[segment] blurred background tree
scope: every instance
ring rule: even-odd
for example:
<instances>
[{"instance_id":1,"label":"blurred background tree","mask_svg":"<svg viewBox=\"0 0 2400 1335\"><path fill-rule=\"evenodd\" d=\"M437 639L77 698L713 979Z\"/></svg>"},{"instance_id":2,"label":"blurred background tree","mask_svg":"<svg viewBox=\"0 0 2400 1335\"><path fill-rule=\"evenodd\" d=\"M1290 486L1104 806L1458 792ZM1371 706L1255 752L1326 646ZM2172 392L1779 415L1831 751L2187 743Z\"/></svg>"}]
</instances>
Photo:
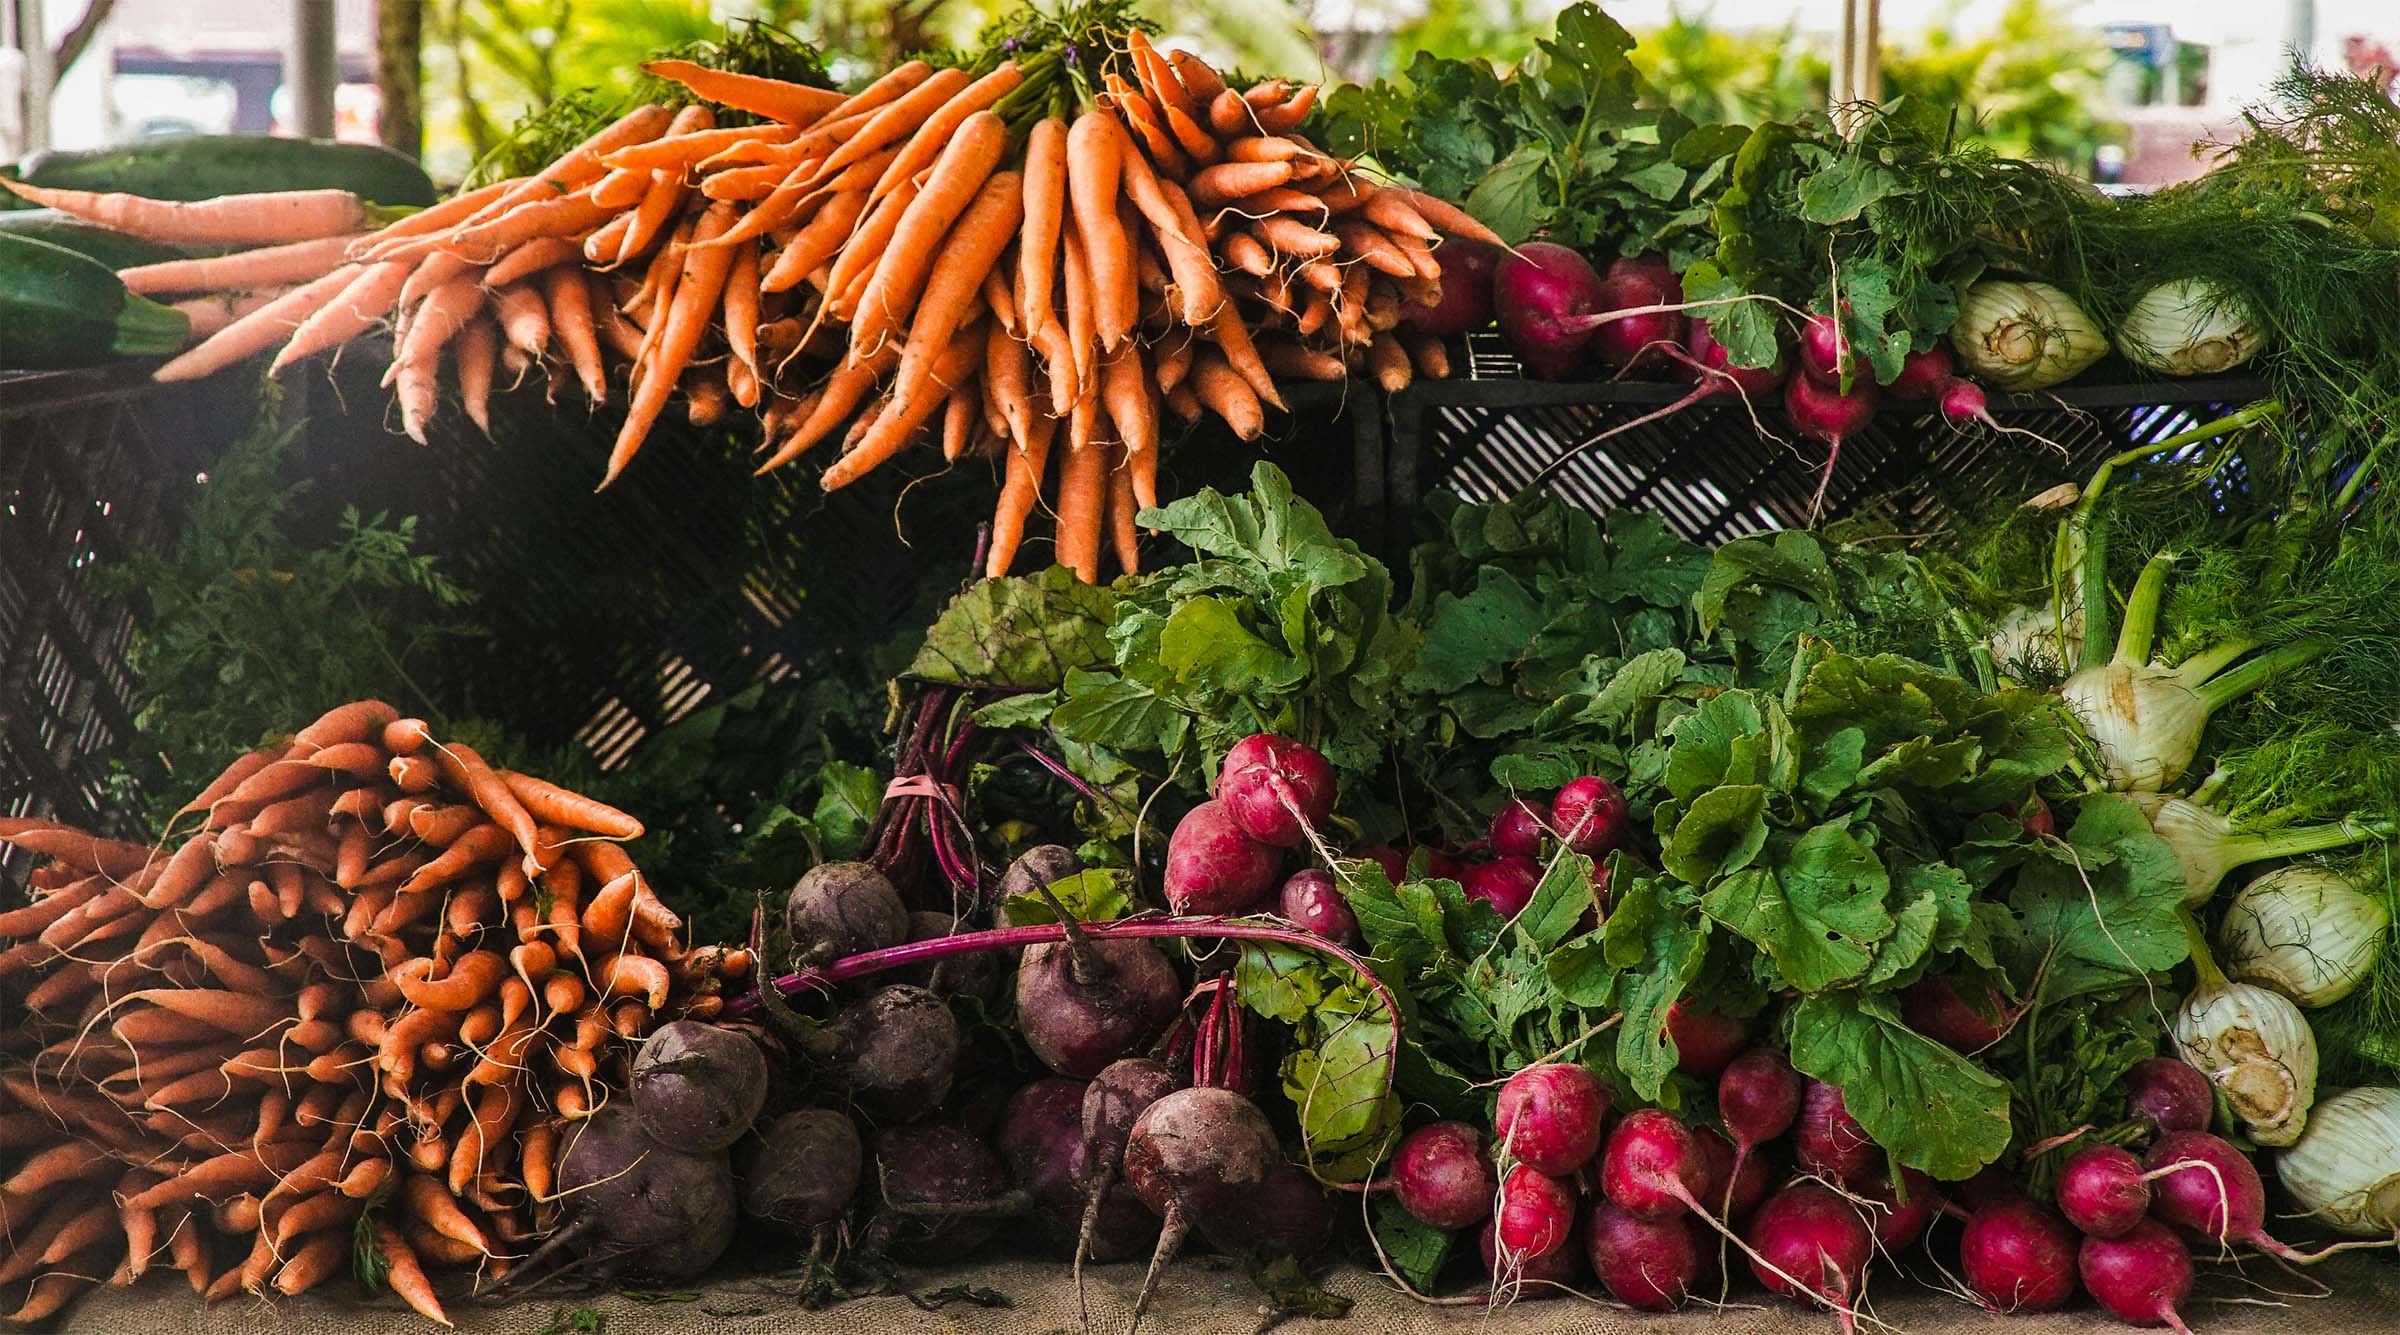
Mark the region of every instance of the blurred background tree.
<instances>
[{"instance_id":1,"label":"blurred background tree","mask_svg":"<svg viewBox=\"0 0 2400 1335\"><path fill-rule=\"evenodd\" d=\"M967 43L1014 0L425 0L423 11L427 156L437 173L453 177L505 135L519 117L576 88L630 88L640 60L654 50L711 37L728 21L755 19L787 28L820 46L837 78L854 81L911 55ZM1401 71L1417 50L1513 65L1551 28L1561 0L1138 0L1138 9L1168 35L1238 69L1302 77L1365 79ZM1956 11L1923 32L1886 35L1886 95L1912 94L1961 109L1961 123L1997 150L2087 168L2107 129L2094 115L2108 53L2093 33L2072 25L2065 0L2011 0L1994 29L1962 29ZM1829 81L1828 38L1781 28L1732 27L1697 8L1639 36L1634 59L1666 99L1702 121L1786 118L1822 107Z\"/></svg>"}]
</instances>

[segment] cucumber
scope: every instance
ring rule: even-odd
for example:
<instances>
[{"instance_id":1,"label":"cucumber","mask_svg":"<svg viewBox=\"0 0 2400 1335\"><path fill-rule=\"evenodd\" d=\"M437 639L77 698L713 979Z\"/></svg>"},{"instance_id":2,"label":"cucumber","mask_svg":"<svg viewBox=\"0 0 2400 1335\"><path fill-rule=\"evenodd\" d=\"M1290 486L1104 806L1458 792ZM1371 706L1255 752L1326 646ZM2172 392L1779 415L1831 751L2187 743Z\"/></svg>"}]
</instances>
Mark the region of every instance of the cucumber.
<instances>
[{"instance_id":1,"label":"cucumber","mask_svg":"<svg viewBox=\"0 0 2400 1335\"><path fill-rule=\"evenodd\" d=\"M31 237L0 232L0 369L49 369L94 365L116 358L165 356L181 349L189 338L189 319L183 312L128 292L112 271L94 259Z\"/></svg>"},{"instance_id":2,"label":"cucumber","mask_svg":"<svg viewBox=\"0 0 2400 1335\"><path fill-rule=\"evenodd\" d=\"M196 249L148 241L93 224L52 209L35 209L0 213L0 233L28 237L68 249L92 259L113 270L192 257Z\"/></svg>"},{"instance_id":3,"label":"cucumber","mask_svg":"<svg viewBox=\"0 0 2400 1335\"><path fill-rule=\"evenodd\" d=\"M194 201L229 194L327 188L344 189L375 205L421 207L436 202L435 186L419 164L382 146L252 135L192 135L106 149L36 153L4 173L38 186L134 194L161 200Z\"/></svg>"}]
</instances>

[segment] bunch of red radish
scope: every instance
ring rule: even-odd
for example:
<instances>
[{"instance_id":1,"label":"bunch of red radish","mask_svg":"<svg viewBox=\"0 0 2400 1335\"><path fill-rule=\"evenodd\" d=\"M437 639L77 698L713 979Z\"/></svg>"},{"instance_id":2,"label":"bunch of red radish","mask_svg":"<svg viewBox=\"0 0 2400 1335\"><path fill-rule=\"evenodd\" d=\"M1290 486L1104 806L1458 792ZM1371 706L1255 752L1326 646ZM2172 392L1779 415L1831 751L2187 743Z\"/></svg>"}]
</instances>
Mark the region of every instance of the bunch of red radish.
<instances>
[{"instance_id":1,"label":"bunch of red radish","mask_svg":"<svg viewBox=\"0 0 2400 1335\"><path fill-rule=\"evenodd\" d=\"M1236 915L1277 908L1268 902L1282 872L1284 851L1306 846L1330 817L1338 783L1330 763L1315 749L1281 735L1259 734L1244 738L1229 750L1219 774L1215 797L1190 809L1170 836L1163 887L1171 909L1177 914ZM1331 939L1356 941L1356 923L1328 876L1304 871L1288 883L1281 908L1286 917Z\"/></svg>"},{"instance_id":2,"label":"bunch of red radish","mask_svg":"<svg viewBox=\"0 0 2400 1335\"><path fill-rule=\"evenodd\" d=\"M1629 808L1621 792L1605 777L1585 774L1563 785L1546 803L1527 797L1510 798L1491 819L1485 839L1457 855L1430 847L1406 852L1379 845L1363 850L1395 884L1407 877L1411 861L1422 856L1424 876L1457 881L1468 898L1486 902L1504 919L1512 919L1529 904L1544 874L1540 856L1545 840L1554 840L1567 850L1595 859L1593 888L1604 901L1609 877L1602 859L1628 845L1633 833Z\"/></svg>"}]
</instances>

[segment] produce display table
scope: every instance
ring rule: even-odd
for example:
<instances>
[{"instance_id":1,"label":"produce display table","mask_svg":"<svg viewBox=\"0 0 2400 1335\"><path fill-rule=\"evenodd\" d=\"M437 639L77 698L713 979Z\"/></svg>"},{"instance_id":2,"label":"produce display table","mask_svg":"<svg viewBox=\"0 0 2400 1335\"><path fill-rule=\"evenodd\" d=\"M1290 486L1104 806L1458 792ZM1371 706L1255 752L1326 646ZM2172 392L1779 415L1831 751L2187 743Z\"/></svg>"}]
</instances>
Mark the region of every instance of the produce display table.
<instances>
[{"instance_id":1,"label":"produce display table","mask_svg":"<svg viewBox=\"0 0 2400 1335\"><path fill-rule=\"evenodd\" d=\"M798 1307L790 1280L731 1275L663 1300L640 1301L611 1292L536 1296L505 1305L454 1304L449 1310L464 1335L512 1335L593 1329L564 1320L585 1307L600 1313L606 1335L881 1335L885 1332L989 1332L995 1335L1047 1335L1081 1330L1074 1288L1066 1265L1007 1259L951 1269L907 1273L908 1292L923 1296L964 1285L1006 1296L1006 1309L952 1300L931 1311L901 1295L859 1299L814 1312ZM1264 1329L1522 1335L1818 1335L1836 1330L1832 1315L1741 1299L1722 1309L1697 1305L1679 1314L1651 1314L1571 1299L1525 1301L1499 1311L1415 1303L1370 1270L1343 1265L1326 1278L1325 1290L1355 1303L1345 1321L1275 1320L1238 1266L1217 1257L1192 1257L1168 1269L1141 1328L1159 1335L1254 1335ZM2385 1259L2340 1256L2297 1277L2253 1258L2246 1285L2227 1275L2205 1280L2186 1312L2196 1335L2282 1335L2293 1332L2371 1332L2391 1329L2400 1308L2400 1270ZM266 1303L231 1301L197 1316L188 1289L167 1278L132 1290L100 1288L71 1309L60 1335L148 1335L203 1327L213 1335L422 1335L426 1324L392 1300L369 1306L316 1294ZM2084 1305L2050 1315L1995 1315L1886 1275L1872 1301L1874 1315L1896 1331L1927 1335L2054 1335L2115 1327ZM1132 1264L1090 1267L1086 1277L1094 1335L1117 1335L1126 1328L1143 1267ZM2281 1299L2266 1290L2310 1293L2321 1279L2333 1297Z\"/></svg>"}]
</instances>

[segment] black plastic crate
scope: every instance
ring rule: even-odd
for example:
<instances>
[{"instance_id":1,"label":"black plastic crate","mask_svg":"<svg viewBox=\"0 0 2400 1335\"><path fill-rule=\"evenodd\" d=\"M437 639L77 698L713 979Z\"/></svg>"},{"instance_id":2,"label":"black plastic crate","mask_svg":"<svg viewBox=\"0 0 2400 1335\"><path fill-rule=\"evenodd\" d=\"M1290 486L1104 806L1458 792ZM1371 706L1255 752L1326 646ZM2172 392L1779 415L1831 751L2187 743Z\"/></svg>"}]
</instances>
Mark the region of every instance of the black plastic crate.
<instances>
[{"instance_id":1,"label":"black plastic crate","mask_svg":"<svg viewBox=\"0 0 2400 1335\"><path fill-rule=\"evenodd\" d=\"M1911 534L1936 534L1964 508L2087 477L2102 459L2144 443L2161 440L2269 395L2265 382L2244 376L2122 383L2077 383L2039 394L1991 394L1988 410L1997 421L2033 436L1951 426L1925 405L1886 400L1869 428L1845 443L1825 493L1819 521L1868 516ZM1550 382L1527 379L1493 334L1469 338L1464 377L1416 383L1392 398L1387 546L1405 547L1409 517L1423 492L1447 486L1470 500L1492 500L1516 494L1576 446L1681 399L1689 386L1651 382ZM1586 509L1651 509L1684 537L1712 545L1742 534L1807 525L1826 454L1822 445L1794 438L1778 404L1757 404L1757 424L1738 401L1720 398L1612 437L1557 467L1544 485Z\"/></svg>"}]
</instances>

